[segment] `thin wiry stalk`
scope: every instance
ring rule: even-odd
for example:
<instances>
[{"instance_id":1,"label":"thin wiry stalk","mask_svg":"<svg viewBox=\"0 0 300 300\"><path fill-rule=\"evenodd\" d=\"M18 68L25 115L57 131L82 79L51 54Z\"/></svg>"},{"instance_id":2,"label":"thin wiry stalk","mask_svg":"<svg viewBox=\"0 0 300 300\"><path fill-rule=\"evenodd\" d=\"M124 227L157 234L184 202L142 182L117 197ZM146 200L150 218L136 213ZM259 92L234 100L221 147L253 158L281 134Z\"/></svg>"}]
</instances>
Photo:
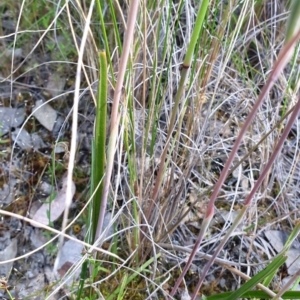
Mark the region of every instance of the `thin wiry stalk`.
<instances>
[{"instance_id":1,"label":"thin wiry stalk","mask_svg":"<svg viewBox=\"0 0 300 300\"><path fill-rule=\"evenodd\" d=\"M244 206L241 210L219 245L218 246L213 255L204 268L203 272L195 289L193 294L192 299L195 299L209 269L217 256L223 248L225 244L228 240L232 233L237 227L244 216L246 211L251 203L251 201L259 188L270 169L281 149L295 121L298 116L300 109L300 97L294 109L292 114L276 147L269 160L255 184L249 195L246 198ZM285 289L281 295L286 291Z\"/></svg>"},{"instance_id":2,"label":"thin wiry stalk","mask_svg":"<svg viewBox=\"0 0 300 300\"><path fill-rule=\"evenodd\" d=\"M21 259L26 258L35 253L45 248L45 246L51 243L56 239L61 236L65 237L67 239L77 242L82 245L86 247L91 253L94 249L95 250L99 252L112 257L116 259L121 262L124 262L124 260L115 254L111 252L105 250L94 245L90 245L90 244L80 240L75 237L71 235L66 234L61 231L42 224L33 220L18 214L12 213L4 210L0 210L1 215L12 217L26 222L38 225L39 227L56 234L53 238L41 246L23 255L16 257L15 258L3 261L0 261L0 265L8 263L17 261ZM76 220L75 218L66 228L66 229L70 228L75 222Z\"/></svg>"},{"instance_id":3,"label":"thin wiry stalk","mask_svg":"<svg viewBox=\"0 0 300 300\"><path fill-rule=\"evenodd\" d=\"M300 273L300 269L288 279L285 284L276 295L272 300L276 300L281 299L283 298L280 298L283 294L291 289L292 284L296 282L298 280L299 282Z\"/></svg>"},{"instance_id":4,"label":"thin wiry stalk","mask_svg":"<svg viewBox=\"0 0 300 300\"><path fill-rule=\"evenodd\" d=\"M78 116L79 95L80 89L81 78L81 74L83 62L84 50L89 31L89 28L94 5L95 1L93 0L91 2L86 22L78 55L78 62L76 74L75 90L74 95L73 115L72 128L72 137L70 147L69 161L68 165L67 184L65 207L61 231L64 233L66 229L68 218L69 211L72 201L72 181L73 171L75 163L75 157L77 146L77 142ZM54 266L54 272L56 272L64 239L61 234L59 241L59 251Z\"/></svg>"},{"instance_id":5,"label":"thin wiry stalk","mask_svg":"<svg viewBox=\"0 0 300 300\"><path fill-rule=\"evenodd\" d=\"M50 29L56 21L60 15L64 10L66 6L66 2L59 11L48 27L46 31L41 34L41 36L35 44L33 48L31 50L22 61L22 62L19 63L18 67L14 69L8 77L1 80L0 82L4 82L8 80L14 74L18 71L21 67L30 57L34 52L38 46L42 41L43 40ZM12 81L13 83L13 80Z\"/></svg>"},{"instance_id":6,"label":"thin wiry stalk","mask_svg":"<svg viewBox=\"0 0 300 300\"><path fill-rule=\"evenodd\" d=\"M143 65L146 66L147 62L147 38L146 40L147 32L147 16L146 5L146 1L143 1L143 15L144 25L143 23L144 28L143 35L144 35L143 44ZM143 197L142 192L143 186L144 172L144 168L146 151L145 147L142 146L141 153L141 170L140 175L141 173L139 186L138 197L140 206L142 206L142 199ZM143 79L142 100L142 112L145 117L146 109L146 82L147 76L146 71L146 67L144 67L143 70ZM144 145L145 139L145 120L146 119L142 118L142 145ZM139 220L141 220L141 218L139 215Z\"/></svg>"},{"instance_id":7,"label":"thin wiry stalk","mask_svg":"<svg viewBox=\"0 0 300 300\"><path fill-rule=\"evenodd\" d=\"M19 29L22 13L25 4L25 0L23 0L20 8L20 12L18 18L16 26L16 33L14 37L13 48L14 49L16 48L17 36L18 36L17 33ZM14 71L14 61L15 51L13 51L12 54L11 71L10 73L12 77L12 75ZM11 89L11 95L13 95L13 83L14 81L12 79L10 87Z\"/></svg>"},{"instance_id":8,"label":"thin wiry stalk","mask_svg":"<svg viewBox=\"0 0 300 300\"><path fill-rule=\"evenodd\" d=\"M281 119L274 128L271 129L255 146L251 149L249 151L242 159L231 168L228 174L228 176L232 174L238 167L242 165L242 163L246 161L246 159L250 157L251 154L255 152L258 148L271 134L277 127L281 125L286 118L291 114L294 109L294 107L288 111ZM215 186L213 185L207 189L198 196L198 199L191 203L190 206L187 210L180 218L176 223L171 225L167 232L162 238L163 239L168 235L172 234L174 231L178 226L191 210L195 205L197 203L206 195L210 193L214 188Z\"/></svg>"},{"instance_id":9,"label":"thin wiry stalk","mask_svg":"<svg viewBox=\"0 0 300 300\"><path fill-rule=\"evenodd\" d=\"M213 216L214 212L214 204L218 194L228 174L231 165L238 150L243 137L255 116L258 109L262 103L263 100L269 92L280 73L288 62L288 60L291 56L291 51L296 43L300 37L300 30L283 48L279 55L277 62L276 62L268 80L252 109L243 126L241 129L230 154L221 173L217 183L211 196L208 205L205 217L202 224L200 233L194 246L193 251L189 258L188 262L174 286L170 294L172 296L175 294L179 286L190 266L192 262L196 252L198 248L201 243L207 228ZM211 264L210 262L204 270L194 293L194 297L196 297L196 294L200 288L202 283ZM245 202L245 206L248 206L252 198L248 197ZM297 109L296 106L292 116L293 116ZM267 173L269 169L265 169ZM276 157L277 153L275 150L276 154L274 158ZM259 184L257 188L261 185Z\"/></svg>"},{"instance_id":10,"label":"thin wiry stalk","mask_svg":"<svg viewBox=\"0 0 300 300\"><path fill-rule=\"evenodd\" d=\"M156 179L154 188L152 193L150 205L147 209L146 217L149 222L150 217L153 207L157 200L166 167L165 163L167 155L169 151L169 147L172 133L173 133L177 114L180 103L182 99L183 94L186 80L187 80L189 70L193 57L194 52L199 35L202 28L203 22L208 8L209 2L208 0L203 0L203 1L199 9L195 25L187 51L185 58L183 62L181 76L179 84L178 90L175 97L174 104L168 130L166 141L163 152L160 159L160 164L158 174Z\"/></svg>"},{"instance_id":11,"label":"thin wiry stalk","mask_svg":"<svg viewBox=\"0 0 300 300\"><path fill-rule=\"evenodd\" d=\"M80 49L79 51L78 41L76 37L76 34L74 30L71 16L72 16L69 5L69 1L66 2L67 15L70 27L70 30L73 38L74 44L75 47L77 52L79 53ZM91 95L95 104L96 105L97 105L97 101L93 92L91 82L90 84L90 79L87 73L86 67L83 64L82 68L86 81L91 93ZM92 41L93 49L95 51L97 51L96 43L91 32L90 27L89 30L89 37ZM83 18L85 24L86 20L83 10L78 4L78 8ZM91 60L90 60L91 62L93 61Z\"/></svg>"},{"instance_id":12,"label":"thin wiry stalk","mask_svg":"<svg viewBox=\"0 0 300 300\"><path fill-rule=\"evenodd\" d=\"M244 203L244 207L242 208L230 229L225 236L220 244L217 248L210 261L208 262L203 271L196 288L191 299L195 299L200 288L204 280L209 269L213 263L215 258L223 248L228 239L230 235L235 229L241 221L255 194L261 185L263 181L268 173L284 143L295 121L298 116L300 109L300 97L287 124L269 160L255 184L253 188L247 197ZM300 30L297 35L283 48L281 54L278 59L277 63L275 65L270 77L265 86L257 102L258 103L264 99L264 97L271 88L274 82L287 63L287 56L290 57L291 50L296 42L300 37ZM251 115L253 111L251 113L247 119L243 127L247 125L247 120L251 119ZM255 109L255 105L253 109Z\"/></svg>"}]
</instances>

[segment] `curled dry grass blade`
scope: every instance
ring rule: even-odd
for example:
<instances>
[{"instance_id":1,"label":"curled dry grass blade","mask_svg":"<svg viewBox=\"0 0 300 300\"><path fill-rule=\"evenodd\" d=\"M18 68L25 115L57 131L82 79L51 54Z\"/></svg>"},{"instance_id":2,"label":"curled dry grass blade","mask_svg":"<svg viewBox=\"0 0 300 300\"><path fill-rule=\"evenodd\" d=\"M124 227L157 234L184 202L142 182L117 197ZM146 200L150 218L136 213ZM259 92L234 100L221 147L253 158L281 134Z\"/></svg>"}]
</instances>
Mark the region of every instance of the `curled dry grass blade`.
<instances>
[{"instance_id":1,"label":"curled dry grass blade","mask_svg":"<svg viewBox=\"0 0 300 300\"><path fill-rule=\"evenodd\" d=\"M275 81L286 65L291 57L293 52L294 46L300 37L300 33L299 28L294 27L292 31L295 34L286 36L288 39L285 45L281 51L268 80L262 90L254 106L246 120L235 142L231 152L221 173L218 181L210 198L205 218L202 223L201 230L189 259L181 274L171 292L170 295L174 296L179 286L191 264L195 256L197 250L209 225L214 213L214 204L218 194L228 174L231 165L237 152L244 135L254 118L262 102L272 87ZM280 139L277 146L257 182L245 201L244 206L236 218L232 226L218 247L210 261L206 265L202 273L196 288L191 299L195 299L207 273L215 258L224 246L230 235L238 225L250 204L253 197L263 181L280 150L300 110L300 102L299 100ZM290 22L288 26L294 26L296 22ZM291 32L291 28L289 27L287 32ZM295 15L290 16L295 19ZM300 2L296 4L300 6Z\"/></svg>"},{"instance_id":2,"label":"curled dry grass blade","mask_svg":"<svg viewBox=\"0 0 300 300\"><path fill-rule=\"evenodd\" d=\"M258 148L271 134L275 129L281 127L283 123L286 119L293 111L295 107L293 107L285 114L277 124L277 125L268 132L253 148L249 150L249 152L232 167L228 173L228 176L232 174L237 168L251 156L251 154L255 152ZM195 206L199 201L203 199L205 195L209 194L214 188L214 186L211 186L199 195L197 199L193 202L190 205L189 209L187 209L185 213L181 215L180 219L174 224L171 225L173 226L169 226L168 230L165 236L161 236L163 240L167 235L171 235L174 231L179 225L182 221Z\"/></svg>"},{"instance_id":3,"label":"curled dry grass blade","mask_svg":"<svg viewBox=\"0 0 300 300\"><path fill-rule=\"evenodd\" d=\"M213 263L215 258L220 252L223 248L225 244L228 240L230 236L237 227L244 216L255 194L261 185L268 172L275 160L292 127L292 126L296 119L299 113L300 109L300 100L299 98L297 105L296 105L292 114L276 147L269 160L258 179L250 193L247 197L242 208L238 214L232 225L218 246L209 262L206 265L202 273L194 293L191 299L195 299L209 269ZM198 250L194 248L193 250L195 251ZM300 35L298 33L299 37L300 39Z\"/></svg>"}]
</instances>

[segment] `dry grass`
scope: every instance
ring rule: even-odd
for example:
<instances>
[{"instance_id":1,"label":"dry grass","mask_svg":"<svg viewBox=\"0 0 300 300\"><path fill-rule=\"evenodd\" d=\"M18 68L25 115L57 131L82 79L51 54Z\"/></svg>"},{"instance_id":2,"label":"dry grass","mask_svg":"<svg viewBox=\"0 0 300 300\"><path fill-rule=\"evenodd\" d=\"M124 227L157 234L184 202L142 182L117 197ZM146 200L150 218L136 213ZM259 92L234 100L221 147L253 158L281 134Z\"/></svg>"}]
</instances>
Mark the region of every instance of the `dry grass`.
<instances>
[{"instance_id":1,"label":"dry grass","mask_svg":"<svg viewBox=\"0 0 300 300\"><path fill-rule=\"evenodd\" d=\"M285 26L288 15L284 1L267 0L255 4L251 1L231 1L229 7L220 1L211 1L208 17L203 28L175 124L175 129L171 136L166 166L156 202L152 201L162 154L168 138L167 132L182 70L182 64L196 17L197 1L176 1L141 4L119 109L120 122L109 192L109 208L116 217L109 223L117 225L114 242L123 250L114 249L112 242L108 249L125 260L107 277L103 276L93 285L100 289L103 280L112 278L119 286L125 273L132 274L150 257L161 253L162 258L154 263L151 275L141 285L142 297L150 299L170 290L173 282L166 283L168 278L177 276L177 267L182 266L199 232L200 224L204 217L209 197L230 152L237 135L267 78L284 40ZM22 59L1 57L1 88L11 96L21 89L48 91L46 81L52 72L68 79L59 94L49 96L49 102L58 110L62 107L64 123L57 136L48 142L53 145L62 140L72 143L70 165L75 167L74 178L78 191L75 201L76 208L71 211L72 218L76 217L84 204L89 198L84 187L89 174L91 130L93 123L98 61L96 50L104 47L97 17L93 16L90 24L87 18L89 3L80 4L70 2L68 6L57 5L56 10L49 2L44 9L49 15L49 19L39 22L34 13L27 15L29 8L24 1L24 7L5 5L12 16L18 36L2 39L2 44L16 53L19 48L24 51ZM226 279L226 261L240 271L248 275L256 274L274 255L263 234L264 230L279 229L290 233L299 216L299 171L298 122L296 122L281 153L254 199L246 217L217 260L216 265L207 279L207 283L218 282L215 291L235 289L243 280L239 275L233 275L234 283ZM244 139L233 165L246 158L227 178L219 194L216 204L216 218L199 249L199 253L212 254L258 177L263 167L270 157L282 132L285 121L279 124L282 117L295 103L299 84L298 56L285 70L260 109ZM113 25L112 16L107 6L105 15L111 59L109 100L110 110L121 50L118 46L118 33L123 40L128 11L128 2L122 1L114 6L119 32ZM3 183L27 174L23 163L21 171L11 163L22 151L12 143L10 169L7 163L8 156L1 156ZM38 186L47 170L47 162L35 169L26 187L30 204L38 199L31 194ZM132 234L135 228L144 229L144 233L139 236L143 243L137 246ZM203 259L195 261L193 267L196 275L203 265ZM73 107L73 117L69 118L74 94L80 112ZM70 138L70 127L77 115L79 119ZM60 171L54 172L59 178L67 166L65 161ZM77 74L77 84L75 84L75 66L82 65ZM34 26L34 34L27 27L31 19ZM1 152L7 151L7 144L0 144ZM136 253L140 254L140 261L136 262ZM273 288L282 282L279 277ZM99 261L109 259L104 254ZM30 125L30 114L25 122ZM0 36L11 34L3 31ZM50 160L49 154L41 153ZM189 289L194 285L186 282ZM146 273L139 271L144 279ZM39 74L46 77L44 82ZM80 157L83 150L86 156ZM226 282L220 284L222 277ZM157 288L161 293L154 293Z\"/></svg>"}]
</instances>

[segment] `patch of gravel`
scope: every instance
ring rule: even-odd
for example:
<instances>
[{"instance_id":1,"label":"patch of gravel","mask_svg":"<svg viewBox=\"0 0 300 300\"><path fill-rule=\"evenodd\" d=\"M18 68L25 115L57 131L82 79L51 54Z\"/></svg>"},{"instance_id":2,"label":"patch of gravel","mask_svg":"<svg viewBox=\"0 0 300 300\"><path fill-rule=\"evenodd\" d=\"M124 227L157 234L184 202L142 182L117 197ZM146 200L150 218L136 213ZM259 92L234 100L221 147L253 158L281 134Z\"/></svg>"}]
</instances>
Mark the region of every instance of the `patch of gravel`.
<instances>
[{"instance_id":1,"label":"patch of gravel","mask_svg":"<svg viewBox=\"0 0 300 300\"><path fill-rule=\"evenodd\" d=\"M7 50L0 60L2 66L0 74L1 81L0 87L0 208L5 211L15 213L21 216L29 217L56 188L67 167L70 136L71 115L73 103L74 68L69 64L65 64L63 70L59 63L51 63L49 56L40 44L26 61L22 61L31 49L14 49L14 65L21 65L13 82L8 79L4 80L6 69L10 68L12 52ZM1 215L0 220L0 275L2 287L7 285L14 299L30 299L41 300L45 299L52 289L51 285L57 282L61 275L52 274L57 252L57 239L48 245L44 246L54 235L48 232L32 226L27 222L14 218ZM72 206L71 217L80 209L82 200L79 195L86 189L89 183L91 146L93 134L94 106L91 96L88 91L81 95L79 110L78 152L75 171L79 174L75 181L77 193ZM15 30L15 23L11 15L7 12L1 16L3 34L7 35ZM83 240L83 233L74 233L72 229L66 232L79 240ZM8 296L4 288L0 288L0 298L6 300ZM6 38L1 41L9 48L12 44L11 38ZM1 264L4 260L25 256L11 263ZM57 299L66 293L62 291L48 299ZM55 157L56 171L50 171ZM59 230L60 222L54 222L53 227ZM33 47L35 41L35 33L30 41ZM74 264L74 257L69 257L69 261ZM66 245L72 241L66 241Z\"/></svg>"}]
</instances>

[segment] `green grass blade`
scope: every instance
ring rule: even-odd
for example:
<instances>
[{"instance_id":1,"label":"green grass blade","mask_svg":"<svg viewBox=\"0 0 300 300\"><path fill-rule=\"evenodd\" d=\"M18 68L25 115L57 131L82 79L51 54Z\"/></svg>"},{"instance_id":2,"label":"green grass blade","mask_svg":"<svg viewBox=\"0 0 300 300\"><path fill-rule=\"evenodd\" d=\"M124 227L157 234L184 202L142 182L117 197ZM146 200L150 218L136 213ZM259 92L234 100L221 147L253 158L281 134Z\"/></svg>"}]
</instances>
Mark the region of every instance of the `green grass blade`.
<instances>
[{"instance_id":1,"label":"green grass blade","mask_svg":"<svg viewBox=\"0 0 300 300\"><path fill-rule=\"evenodd\" d=\"M171 134L173 133L175 123L179 107L181 101L185 86L186 81L188 76L188 72L192 61L193 55L200 33L206 13L208 8L209 2L208 0L204 0L202 3L197 15L197 17L195 25L183 64L180 81L178 86L178 90L176 94L173 107L167 135L167 141L163 152L161 156L161 163L152 195L152 201L149 210L146 214L146 218L149 219L149 214L152 209L151 205L157 201L157 197L159 192L165 167L165 162L168 151Z\"/></svg>"},{"instance_id":2,"label":"green grass blade","mask_svg":"<svg viewBox=\"0 0 300 300\"><path fill-rule=\"evenodd\" d=\"M126 289L128 275L126 274L125 274L122 280L122 281L119 292L117 298L117 300L122 300L124 298Z\"/></svg>"},{"instance_id":3,"label":"green grass blade","mask_svg":"<svg viewBox=\"0 0 300 300\"><path fill-rule=\"evenodd\" d=\"M82 299L82 295L85 281L87 277L88 267L88 262L86 259L83 264L81 268L80 278L78 291L77 292L76 300L78 300Z\"/></svg>"},{"instance_id":4,"label":"green grass blade","mask_svg":"<svg viewBox=\"0 0 300 300\"><path fill-rule=\"evenodd\" d=\"M299 19L300 13L300 1L298 0L294 0L291 4L290 16L289 17L287 27L285 43L289 42L294 35L299 31L300 27L300 17Z\"/></svg>"},{"instance_id":5,"label":"green grass blade","mask_svg":"<svg viewBox=\"0 0 300 300\"><path fill-rule=\"evenodd\" d=\"M243 294L243 298L258 299L271 299L272 297L264 292L265 291L248 291ZM226 292L224 293L218 294L206 297L206 300L222 300L229 299L227 298L235 292ZM289 291L280 296L284 299L300 299L300 291Z\"/></svg>"},{"instance_id":6,"label":"green grass blade","mask_svg":"<svg viewBox=\"0 0 300 300\"><path fill-rule=\"evenodd\" d=\"M183 65L186 67L187 66L189 67L191 63L193 55L200 33L201 29L202 29L205 16L206 15L209 3L209 0L203 0L203 1L199 10L198 13L194 29L192 34L190 43L188 47L187 51Z\"/></svg>"},{"instance_id":7,"label":"green grass blade","mask_svg":"<svg viewBox=\"0 0 300 300\"><path fill-rule=\"evenodd\" d=\"M234 300L239 298L243 295L248 291L254 287L259 283L263 281L264 278L270 274L272 274L277 271L278 271L279 267L283 265L286 261L287 257L282 254L276 257L266 268L257 274L252 278L244 284L236 291L230 295L227 299L228 300Z\"/></svg>"},{"instance_id":8,"label":"green grass blade","mask_svg":"<svg viewBox=\"0 0 300 300\"><path fill-rule=\"evenodd\" d=\"M287 251L291 247L292 243L298 235L300 230L300 223L297 223L295 227L292 231L287 240L284 246L284 250L282 251ZM276 274L277 272L277 270L274 270L274 273L271 273L264 279L263 284L265 286L269 286L269 285Z\"/></svg>"},{"instance_id":9,"label":"green grass blade","mask_svg":"<svg viewBox=\"0 0 300 300\"><path fill-rule=\"evenodd\" d=\"M92 164L92 194L97 188L97 190L93 200L92 225L92 240L95 238L100 210L102 190L103 187L101 183L98 190L97 187L104 176L105 160L106 133L107 104L107 72L106 53L102 50L99 55L100 70L99 79L98 95L97 99L96 120L95 130L94 145L94 158Z\"/></svg>"},{"instance_id":10,"label":"green grass blade","mask_svg":"<svg viewBox=\"0 0 300 300\"><path fill-rule=\"evenodd\" d=\"M123 289L135 278L142 272L157 259L161 256L160 255L159 253L156 257L153 257L146 262L140 267L131 275L127 279L125 284L122 283L122 286L120 286L106 299L109 300L115 299L116 296L120 294L121 287Z\"/></svg>"},{"instance_id":11,"label":"green grass blade","mask_svg":"<svg viewBox=\"0 0 300 300\"><path fill-rule=\"evenodd\" d=\"M108 1L108 2L110 9L111 18L113 23L114 32L117 43L119 49L119 53L123 52L122 51L122 44L120 34L118 27L117 19L116 18L115 11L114 7L113 2L112 0Z\"/></svg>"},{"instance_id":12,"label":"green grass blade","mask_svg":"<svg viewBox=\"0 0 300 300\"><path fill-rule=\"evenodd\" d=\"M106 25L104 20L103 13L101 5L100 0L97 0L96 3L97 8L102 30L101 33L102 33L102 37L104 41L104 43L106 54L109 59L109 63L111 71L110 73L111 73L113 84L115 81L113 69L112 63L110 58L111 56L109 48L109 44L106 31Z\"/></svg>"},{"instance_id":13,"label":"green grass blade","mask_svg":"<svg viewBox=\"0 0 300 300\"><path fill-rule=\"evenodd\" d=\"M298 236L300 229L300 222L297 222L295 225L295 226L289 236L284 246L284 250L286 251L289 250L289 249L294 241Z\"/></svg>"},{"instance_id":14,"label":"green grass blade","mask_svg":"<svg viewBox=\"0 0 300 300\"><path fill-rule=\"evenodd\" d=\"M91 175L91 184L90 195L94 194L93 205L89 206L88 221L87 228L91 228L91 234L85 238L87 242L92 243L95 237L100 209L101 204L102 182L99 186L104 174L105 160L106 124L107 106L106 102L107 96L107 72L106 55L104 51L100 51L99 56L100 70L97 103L96 113L95 134L92 144L92 152ZM88 261L85 261L82 266L81 270L79 286L76 299L82 299L83 288L88 271Z\"/></svg>"}]
</instances>

